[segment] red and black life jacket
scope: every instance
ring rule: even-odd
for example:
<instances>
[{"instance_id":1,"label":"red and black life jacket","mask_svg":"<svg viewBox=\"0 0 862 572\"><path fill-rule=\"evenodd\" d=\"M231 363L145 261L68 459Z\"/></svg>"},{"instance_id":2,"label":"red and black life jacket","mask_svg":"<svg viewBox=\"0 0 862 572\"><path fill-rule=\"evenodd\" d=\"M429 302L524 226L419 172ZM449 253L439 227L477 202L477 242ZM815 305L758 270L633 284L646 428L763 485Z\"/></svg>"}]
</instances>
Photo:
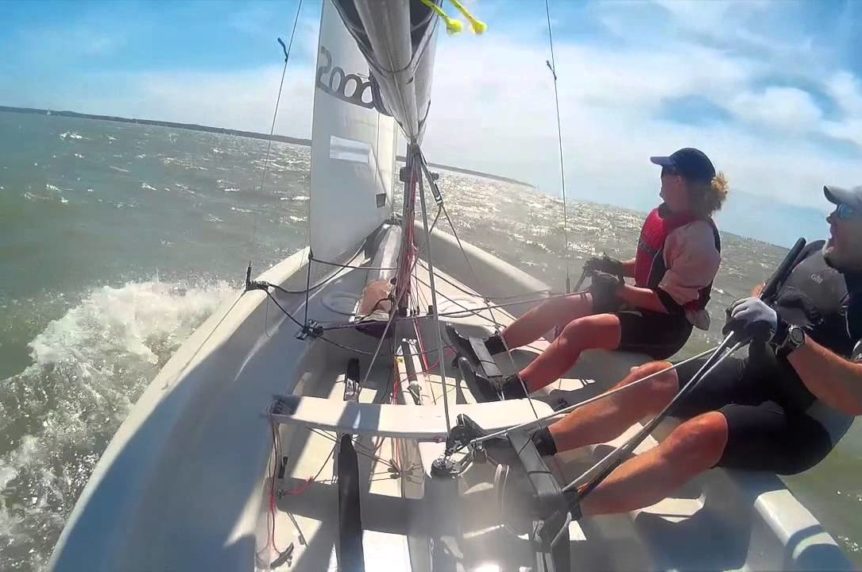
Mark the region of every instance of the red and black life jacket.
<instances>
[{"instance_id":1,"label":"red and black life jacket","mask_svg":"<svg viewBox=\"0 0 862 572\"><path fill-rule=\"evenodd\" d=\"M667 237L673 230L698 220L702 220L708 223L713 231L716 249L720 252L721 248L720 236L717 228L711 218L687 213L678 214L671 211L663 204L648 215L642 228L638 244L635 263L635 286L656 290L667 270L664 259L664 247ZM712 283L700 290L698 298L683 306L683 310L698 310L705 307L710 298ZM662 297L664 302L664 298L672 299L667 295Z\"/></svg>"}]
</instances>

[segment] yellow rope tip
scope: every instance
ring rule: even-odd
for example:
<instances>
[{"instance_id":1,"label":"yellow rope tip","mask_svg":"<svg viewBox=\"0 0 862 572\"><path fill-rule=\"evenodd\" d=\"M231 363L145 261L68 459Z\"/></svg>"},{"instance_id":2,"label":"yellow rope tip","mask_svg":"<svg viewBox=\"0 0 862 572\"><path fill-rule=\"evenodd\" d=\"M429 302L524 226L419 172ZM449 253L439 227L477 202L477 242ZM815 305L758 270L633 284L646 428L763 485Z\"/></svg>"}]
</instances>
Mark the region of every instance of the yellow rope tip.
<instances>
[{"instance_id":1,"label":"yellow rope tip","mask_svg":"<svg viewBox=\"0 0 862 572\"><path fill-rule=\"evenodd\" d=\"M460 20L449 18L445 19L447 31L450 35L454 35L460 33L463 29L463 24Z\"/></svg>"},{"instance_id":2,"label":"yellow rope tip","mask_svg":"<svg viewBox=\"0 0 862 572\"><path fill-rule=\"evenodd\" d=\"M459 0L449 0L463 16L466 19L471 23L472 31L479 36L487 30L487 25L477 19L461 4Z\"/></svg>"},{"instance_id":3,"label":"yellow rope tip","mask_svg":"<svg viewBox=\"0 0 862 572\"><path fill-rule=\"evenodd\" d=\"M476 19L471 20L471 24L473 32L477 35L481 35L486 31L488 26L483 22Z\"/></svg>"}]
</instances>

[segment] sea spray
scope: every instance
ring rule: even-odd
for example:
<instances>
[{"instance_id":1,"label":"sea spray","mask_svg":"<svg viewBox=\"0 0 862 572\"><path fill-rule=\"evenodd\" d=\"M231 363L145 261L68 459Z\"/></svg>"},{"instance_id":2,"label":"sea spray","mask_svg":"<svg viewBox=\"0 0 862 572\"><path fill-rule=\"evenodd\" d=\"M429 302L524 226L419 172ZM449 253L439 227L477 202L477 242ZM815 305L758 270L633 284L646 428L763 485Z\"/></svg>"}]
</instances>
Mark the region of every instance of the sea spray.
<instances>
[{"instance_id":1,"label":"sea spray","mask_svg":"<svg viewBox=\"0 0 862 572\"><path fill-rule=\"evenodd\" d=\"M128 283L118 288L106 286L93 289L77 304L39 333L29 344L33 364L0 384L0 482L0 570L43 568L48 554L44 546L52 546L100 455L138 396L185 338L226 299L235 291L224 282L199 285L152 281Z\"/></svg>"}]
</instances>

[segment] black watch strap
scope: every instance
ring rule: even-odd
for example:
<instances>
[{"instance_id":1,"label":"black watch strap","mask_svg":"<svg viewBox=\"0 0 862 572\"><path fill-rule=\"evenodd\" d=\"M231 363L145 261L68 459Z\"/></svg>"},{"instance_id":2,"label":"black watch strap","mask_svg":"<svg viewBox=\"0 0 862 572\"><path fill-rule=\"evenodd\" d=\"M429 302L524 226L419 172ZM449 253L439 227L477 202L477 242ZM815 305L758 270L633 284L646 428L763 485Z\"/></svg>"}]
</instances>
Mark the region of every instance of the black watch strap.
<instances>
[{"instance_id":1,"label":"black watch strap","mask_svg":"<svg viewBox=\"0 0 862 572\"><path fill-rule=\"evenodd\" d=\"M784 335L784 339L778 347L777 352L777 356L784 358L803 344L805 339L805 330L798 326L788 326Z\"/></svg>"},{"instance_id":2,"label":"black watch strap","mask_svg":"<svg viewBox=\"0 0 862 572\"><path fill-rule=\"evenodd\" d=\"M780 349L784 346L787 339L790 327L786 322L779 318L778 321L776 331L772 339L772 343L775 348Z\"/></svg>"}]
</instances>

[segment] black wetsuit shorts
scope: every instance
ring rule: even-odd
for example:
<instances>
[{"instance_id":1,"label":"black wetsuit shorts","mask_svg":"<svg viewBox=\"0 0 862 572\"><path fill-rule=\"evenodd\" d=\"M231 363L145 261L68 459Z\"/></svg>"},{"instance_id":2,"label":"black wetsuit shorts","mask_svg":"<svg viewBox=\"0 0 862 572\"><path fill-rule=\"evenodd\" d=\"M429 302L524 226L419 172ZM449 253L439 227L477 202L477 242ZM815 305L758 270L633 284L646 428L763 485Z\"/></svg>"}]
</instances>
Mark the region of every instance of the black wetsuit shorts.
<instances>
[{"instance_id":1,"label":"black wetsuit shorts","mask_svg":"<svg viewBox=\"0 0 862 572\"><path fill-rule=\"evenodd\" d=\"M716 466L738 469L761 470L790 475L805 471L820 462L832 450L833 442L827 429L807 412L815 399L787 364L780 364L775 357L759 357L757 353L745 358L731 357L725 360L670 412L674 416L685 420L709 411L720 411L727 420L729 434L728 441L722 456ZM680 386L692 377L704 362L705 358L678 367Z\"/></svg>"},{"instance_id":2,"label":"black wetsuit shorts","mask_svg":"<svg viewBox=\"0 0 862 572\"><path fill-rule=\"evenodd\" d=\"M643 310L624 310L615 313L620 320L621 332L621 340L618 350L623 351L643 353L655 359L665 359L673 355L685 345L692 331L692 325L683 314L672 314L660 313Z\"/></svg>"}]
</instances>

